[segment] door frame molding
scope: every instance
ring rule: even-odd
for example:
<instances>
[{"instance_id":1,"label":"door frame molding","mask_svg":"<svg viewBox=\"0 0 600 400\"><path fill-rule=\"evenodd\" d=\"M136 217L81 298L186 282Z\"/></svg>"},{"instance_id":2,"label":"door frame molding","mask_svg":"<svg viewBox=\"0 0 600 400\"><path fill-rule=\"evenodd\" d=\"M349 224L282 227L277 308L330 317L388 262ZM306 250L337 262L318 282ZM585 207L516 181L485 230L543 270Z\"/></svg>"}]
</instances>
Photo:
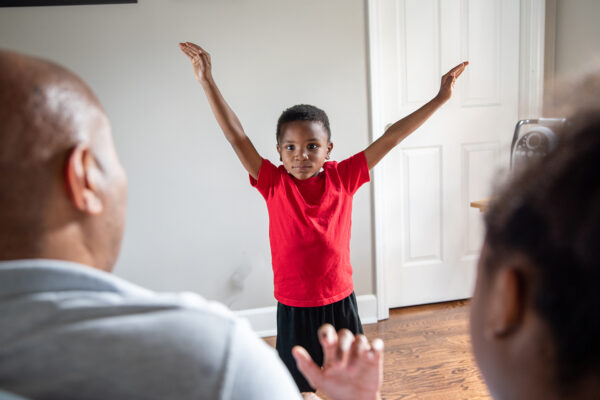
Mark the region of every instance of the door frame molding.
<instances>
[{"instance_id":1,"label":"door frame molding","mask_svg":"<svg viewBox=\"0 0 600 400\"><path fill-rule=\"evenodd\" d=\"M519 108L518 112L519 118L540 117L542 112L544 79L545 20L546 0L520 0L519 42L520 46L519 55ZM382 66L380 54L380 46L381 34L379 20L382 0L366 0L367 24L368 65L370 132L371 142L375 140L384 132L386 124L391 121L384 121L381 113L383 101L381 76ZM382 177L384 173L380 167L375 167L372 172L371 197L373 206L372 211L373 237L372 242L374 247L373 258L375 285L375 292L377 300L377 318L380 320L389 318L389 309L386 290L386 275L385 244L383 240L377 240L384 235L383 227L385 223L383 212L385 206L382 195Z\"/></svg>"}]
</instances>

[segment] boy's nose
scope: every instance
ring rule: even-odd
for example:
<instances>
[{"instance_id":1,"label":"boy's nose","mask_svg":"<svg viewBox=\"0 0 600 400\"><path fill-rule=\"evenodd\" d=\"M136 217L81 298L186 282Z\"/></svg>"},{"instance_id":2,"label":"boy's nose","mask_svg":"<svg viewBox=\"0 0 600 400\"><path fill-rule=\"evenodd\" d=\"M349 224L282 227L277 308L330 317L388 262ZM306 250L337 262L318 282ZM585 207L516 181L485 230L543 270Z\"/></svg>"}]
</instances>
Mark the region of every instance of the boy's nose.
<instances>
[{"instance_id":1,"label":"boy's nose","mask_svg":"<svg viewBox=\"0 0 600 400\"><path fill-rule=\"evenodd\" d=\"M308 153L305 151L300 151L296 153L295 156L298 159L304 159L302 160L308 159Z\"/></svg>"}]
</instances>

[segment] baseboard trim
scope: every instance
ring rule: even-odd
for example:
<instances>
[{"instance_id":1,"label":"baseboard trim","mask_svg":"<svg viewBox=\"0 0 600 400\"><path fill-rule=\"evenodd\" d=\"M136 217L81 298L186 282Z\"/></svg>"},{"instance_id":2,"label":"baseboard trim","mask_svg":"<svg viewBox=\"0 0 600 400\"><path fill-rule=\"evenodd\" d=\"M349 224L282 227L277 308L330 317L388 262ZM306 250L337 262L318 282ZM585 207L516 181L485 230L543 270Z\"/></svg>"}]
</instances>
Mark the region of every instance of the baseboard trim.
<instances>
[{"instance_id":1,"label":"baseboard trim","mask_svg":"<svg viewBox=\"0 0 600 400\"><path fill-rule=\"evenodd\" d=\"M259 337L275 336L277 334L276 323L276 306L265 307L250 309L235 311L235 315L248 320L253 329ZM375 323L377 322L377 299L375 295L362 295L357 297L357 303L361 320L364 325Z\"/></svg>"}]
</instances>

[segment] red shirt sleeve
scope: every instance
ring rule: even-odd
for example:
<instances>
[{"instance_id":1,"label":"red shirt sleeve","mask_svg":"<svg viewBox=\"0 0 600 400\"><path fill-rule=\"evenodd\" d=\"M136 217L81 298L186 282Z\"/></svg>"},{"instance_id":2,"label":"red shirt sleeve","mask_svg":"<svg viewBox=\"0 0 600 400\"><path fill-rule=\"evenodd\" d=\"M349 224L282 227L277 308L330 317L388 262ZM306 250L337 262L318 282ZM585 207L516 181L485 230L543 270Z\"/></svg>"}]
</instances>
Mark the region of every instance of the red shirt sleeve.
<instances>
[{"instance_id":1,"label":"red shirt sleeve","mask_svg":"<svg viewBox=\"0 0 600 400\"><path fill-rule=\"evenodd\" d=\"M344 186L349 193L353 195L363 184L370 181L370 175L364 151L363 151L351 157L340 162L337 167L338 173L343 186Z\"/></svg>"},{"instance_id":2,"label":"red shirt sleeve","mask_svg":"<svg viewBox=\"0 0 600 400\"><path fill-rule=\"evenodd\" d=\"M259 171L258 175L258 179L254 179L250 174L249 176L250 180L250 184L254 187L262 194L265 199L267 199L273 191L273 188L277 181L279 174L278 168L273 165L269 160L263 158Z\"/></svg>"}]
</instances>

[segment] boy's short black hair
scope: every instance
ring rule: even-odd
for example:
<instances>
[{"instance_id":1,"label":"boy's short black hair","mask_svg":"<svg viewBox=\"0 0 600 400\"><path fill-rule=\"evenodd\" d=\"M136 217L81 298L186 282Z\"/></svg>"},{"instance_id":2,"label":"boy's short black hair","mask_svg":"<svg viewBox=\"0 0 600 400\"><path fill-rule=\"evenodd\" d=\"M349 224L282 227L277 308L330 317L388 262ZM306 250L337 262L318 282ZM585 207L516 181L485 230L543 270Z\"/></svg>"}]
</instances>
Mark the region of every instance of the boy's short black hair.
<instances>
[{"instance_id":1,"label":"boy's short black hair","mask_svg":"<svg viewBox=\"0 0 600 400\"><path fill-rule=\"evenodd\" d=\"M581 377L600 369L600 120L600 109L580 114L570 119L571 123L560 136L560 142L556 150L543 159L525 169L495 195L485 218L487 231L486 240L489 256L483 261L486 272L491 273L510 254L523 254L537 270L532 295L532 305L549 326L556 347L559 387L564 389Z\"/></svg>"},{"instance_id":2,"label":"boy's short black hair","mask_svg":"<svg viewBox=\"0 0 600 400\"><path fill-rule=\"evenodd\" d=\"M298 105L295 105L283 111L278 120L277 126L276 139L278 144L281 135L283 126L287 123L295 121L311 121L320 122L325 129L328 135L328 143L331 139L331 133L327 114L321 109L312 105L302 104Z\"/></svg>"}]
</instances>

